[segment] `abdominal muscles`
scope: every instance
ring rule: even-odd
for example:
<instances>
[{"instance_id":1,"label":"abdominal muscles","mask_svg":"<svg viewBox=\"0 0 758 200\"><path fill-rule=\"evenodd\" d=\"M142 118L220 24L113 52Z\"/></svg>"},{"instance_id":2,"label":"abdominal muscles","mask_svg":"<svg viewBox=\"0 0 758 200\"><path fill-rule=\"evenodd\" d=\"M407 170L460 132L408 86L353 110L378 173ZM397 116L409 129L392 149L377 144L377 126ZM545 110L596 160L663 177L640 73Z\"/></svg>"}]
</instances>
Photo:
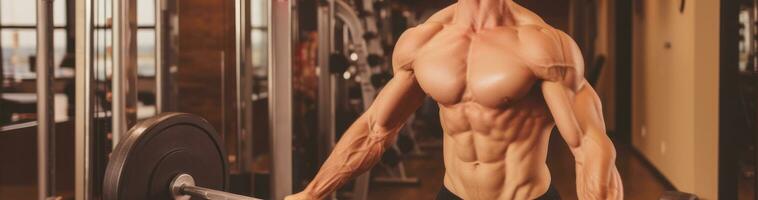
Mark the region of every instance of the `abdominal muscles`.
<instances>
[{"instance_id":1,"label":"abdominal muscles","mask_svg":"<svg viewBox=\"0 0 758 200\"><path fill-rule=\"evenodd\" d=\"M541 99L530 99L535 97L531 95L504 108L489 108L472 101L459 103L452 105L440 105L441 122L444 132L444 160L446 169L445 186L454 193L464 199L533 199L538 197L546 191L550 183L550 175L545 163L550 132L554 124L544 103Z\"/></svg>"}]
</instances>

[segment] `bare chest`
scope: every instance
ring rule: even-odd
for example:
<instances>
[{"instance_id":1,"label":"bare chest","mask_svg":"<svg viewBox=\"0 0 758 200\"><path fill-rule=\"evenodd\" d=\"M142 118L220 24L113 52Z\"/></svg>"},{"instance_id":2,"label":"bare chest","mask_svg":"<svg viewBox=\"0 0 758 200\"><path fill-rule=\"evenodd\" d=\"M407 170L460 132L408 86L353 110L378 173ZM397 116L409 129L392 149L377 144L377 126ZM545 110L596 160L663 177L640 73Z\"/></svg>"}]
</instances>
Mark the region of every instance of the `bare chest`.
<instances>
[{"instance_id":1,"label":"bare chest","mask_svg":"<svg viewBox=\"0 0 758 200\"><path fill-rule=\"evenodd\" d=\"M418 52L413 64L414 72L419 83L423 90L440 104L449 105L465 102L475 102L487 107L496 108L506 106L523 98L533 90L540 79L534 72L534 68L552 62L558 54L555 43L543 29L532 27L514 28L493 30L488 32L474 33L458 29L443 29L422 48Z\"/></svg>"}]
</instances>

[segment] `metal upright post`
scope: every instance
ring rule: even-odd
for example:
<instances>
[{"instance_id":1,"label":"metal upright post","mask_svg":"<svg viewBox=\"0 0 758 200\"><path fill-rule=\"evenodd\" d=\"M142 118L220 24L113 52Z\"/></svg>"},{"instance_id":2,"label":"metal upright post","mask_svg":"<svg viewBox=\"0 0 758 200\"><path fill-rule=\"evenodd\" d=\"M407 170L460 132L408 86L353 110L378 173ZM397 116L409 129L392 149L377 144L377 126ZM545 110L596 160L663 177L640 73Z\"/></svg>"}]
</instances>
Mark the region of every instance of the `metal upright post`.
<instances>
[{"instance_id":1,"label":"metal upright post","mask_svg":"<svg viewBox=\"0 0 758 200\"><path fill-rule=\"evenodd\" d=\"M332 51L332 22L333 16L331 10L331 0L328 6L319 6L318 11L318 64L319 68L318 105L318 119L319 139L318 143L319 151L319 162L324 162L332 148L335 138L335 117L336 113L333 105L332 82L333 76L330 72L329 58Z\"/></svg>"},{"instance_id":2,"label":"metal upright post","mask_svg":"<svg viewBox=\"0 0 758 200\"><path fill-rule=\"evenodd\" d=\"M254 174L250 171L253 164L253 128L253 116L252 95L253 77L251 47L251 12L250 8L251 0L236 0L237 34L236 32L237 42L237 47L238 81L238 102L239 106L238 115L238 131L239 129L238 147L240 157L238 163L242 166L239 170L243 173L249 173L251 182L250 187L250 191L255 191Z\"/></svg>"},{"instance_id":3,"label":"metal upright post","mask_svg":"<svg viewBox=\"0 0 758 200\"><path fill-rule=\"evenodd\" d=\"M250 68L249 53L249 32L250 28L249 21L249 0L235 0L235 25L236 71L236 94L237 98L236 100L238 105L236 114L237 118L237 145L238 169L243 173L249 172L252 158L252 137L249 137L252 126L252 121L251 92L252 76Z\"/></svg>"},{"instance_id":4,"label":"metal upright post","mask_svg":"<svg viewBox=\"0 0 758 200\"><path fill-rule=\"evenodd\" d=\"M269 3L269 26L268 34L271 40L268 44L269 53L269 71L270 81L269 85L270 99L269 97L272 148L271 152L273 159L272 178L272 199L282 199L287 195L292 193L292 96L292 12L293 0L276 0Z\"/></svg>"},{"instance_id":5,"label":"metal upright post","mask_svg":"<svg viewBox=\"0 0 758 200\"><path fill-rule=\"evenodd\" d=\"M52 71L53 65L52 58L53 54L52 47L53 42L52 31L52 0L37 0L37 59L36 63L37 85L37 112L38 120L37 147L38 199L43 200L55 196L55 127L53 103L53 96L50 83L54 80Z\"/></svg>"},{"instance_id":6,"label":"metal upright post","mask_svg":"<svg viewBox=\"0 0 758 200\"><path fill-rule=\"evenodd\" d=\"M113 139L114 149L129 127L136 123L136 103L137 99L136 82L137 77L136 52L136 0L114 0L113 5L113 60L114 64L113 77L113 94L112 113Z\"/></svg>"},{"instance_id":7,"label":"metal upright post","mask_svg":"<svg viewBox=\"0 0 758 200\"><path fill-rule=\"evenodd\" d=\"M164 24L164 15L166 0L155 0L155 59L155 64L156 100L155 107L156 105L156 114L164 112L165 96L165 72L166 68L164 60L165 53L164 46L165 36L166 36Z\"/></svg>"},{"instance_id":8,"label":"metal upright post","mask_svg":"<svg viewBox=\"0 0 758 200\"><path fill-rule=\"evenodd\" d=\"M75 173L75 198L78 200L87 200L92 198L93 188L91 161L91 134L93 117L92 92L93 73L92 68L92 44L93 0L76 0L75 28L76 38L75 43L76 55L76 93L75 114L76 118L75 123Z\"/></svg>"}]
</instances>

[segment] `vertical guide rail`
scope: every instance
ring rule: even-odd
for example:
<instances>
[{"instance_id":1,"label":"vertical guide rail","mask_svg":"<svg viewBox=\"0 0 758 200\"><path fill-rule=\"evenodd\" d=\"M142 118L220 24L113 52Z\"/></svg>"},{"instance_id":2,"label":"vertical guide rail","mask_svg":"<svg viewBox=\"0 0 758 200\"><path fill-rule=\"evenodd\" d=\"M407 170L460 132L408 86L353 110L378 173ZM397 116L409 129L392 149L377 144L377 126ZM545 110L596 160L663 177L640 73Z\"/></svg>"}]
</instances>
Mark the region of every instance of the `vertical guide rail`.
<instances>
[{"instance_id":1,"label":"vertical guide rail","mask_svg":"<svg viewBox=\"0 0 758 200\"><path fill-rule=\"evenodd\" d=\"M249 33L250 28L249 15L249 0L235 0L235 45L236 69L237 71L236 80L237 113L237 142L238 168L242 174L249 172L252 161L252 139L250 130L252 129L252 116L251 97L252 93L251 88L252 82L251 65L249 53L250 46Z\"/></svg>"},{"instance_id":2,"label":"vertical guide rail","mask_svg":"<svg viewBox=\"0 0 758 200\"><path fill-rule=\"evenodd\" d=\"M253 125L253 107L252 103L253 81L252 51L251 34L251 0L240 0L239 8L240 16L238 31L238 36L240 40L237 41L239 47L237 58L241 60L238 62L241 67L241 72L242 79L237 89L242 89L239 97L240 113L240 133L241 137L239 141L244 141L239 145L241 148L241 158L240 162L243 167L241 171L244 173L250 173L250 180L252 180L250 186L250 191L255 191L254 174L250 171L253 164Z\"/></svg>"},{"instance_id":3,"label":"vertical guide rail","mask_svg":"<svg viewBox=\"0 0 758 200\"><path fill-rule=\"evenodd\" d=\"M268 44L269 53L269 73L270 81L268 86L270 95L269 101L270 109L271 144L273 161L271 183L272 190L271 194L273 199L284 199L285 196L292 193L292 90L292 11L293 5L292 0L276 0L269 3L269 26L268 33L270 40Z\"/></svg>"},{"instance_id":4,"label":"vertical guide rail","mask_svg":"<svg viewBox=\"0 0 758 200\"><path fill-rule=\"evenodd\" d=\"M38 199L42 200L55 196L55 127L53 103L53 96L50 83L54 80L52 71L53 65L52 58L53 54L52 47L53 40L52 33L52 0L37 0L37 58L36 62L37 88L37 115L38 119L37 148L38 195Z\"/></svg>"},{"instance_id":5,"label":"vertical guide rail","mask_svg":"<svg viewBox=\"0 0 758 200\"><path fill-rule=\"evenodd\" d=\"M165 96L165 73L166 68L164 60L164 43L165 39L164 14L166 0L155 0L155 65L156 103L156 115L164 112Z\"/></svg>"},{"instance_id":6,"label":"vertical guide rail","mask_svg":"<svg viewBox=\"0 0 758 200\"><path fill-rule=\"evenodd\" d=\"M241 173L245 171L243 168L246 158L241 155L243 142L242 137L244 132L241 122L242 112L244 108L244 101L242 101L242 92L241 83L243 74L242 73L244 62L244 58L242 57L244 49L242 48L244 40L244 37L240 34L243 32L242 27L245 20L243 19L241 10L243 9L243 0L234 0L235 23L235 71L236 69L235 80L236 89L235 93L237 104L237 109L235 113L237 122L236 125L237 133L235 134L237 142L234 155L238 156L237 157L236 167L230 166L232 169L236 168Z\"/></svg>"},{"instance_id":7,"label":"vertical guide rail","mask_svg":"<svg viewBox=\"0 0 758 200\"><path fill-rule=\"evenodd\" d=\"M86 200L92 198L92 182L91 178L92 170L90 166L91 156L90 152L93 115L92 108L92 89L93 73L91 68L93 59L92 52L93 14L92 12L93 0L76 0L75 11L75 26L76 40L75 38L76 58L76 88L75 137L75 198L78 200Z\"/></svg>"},{"instance_id":8,"label":"vertical guide rail","mask_svg":"<svg viewBox=\"0 0 758 200\"><path fill-rule=\"evenodd\" d=\"M329 57L332 51L332 20L331 3L328 5L319 6L317 15L318 25L318 61L319 71L318 75L319 79L318 94L318 123L319 135L318 139L319 163L323 163L328 156L332 148L335 138L335 113L332 89L332 82L333 76L330 72Z\"/></svg>"},{"instance_id":9,"label":"vertical guide rail","mask_svg":"<svg viewBox=\"0 0 758 200\"><path fill-rule=\"evenodd\" d=\"M136 103L137 99L136 82L137 77L136 54L136 0L114 0L113 5L113 61L114 65L113 74L113 98L112 109L113 149L126 132L130 126L136 123Z\"/></svg>"}]
</instances>

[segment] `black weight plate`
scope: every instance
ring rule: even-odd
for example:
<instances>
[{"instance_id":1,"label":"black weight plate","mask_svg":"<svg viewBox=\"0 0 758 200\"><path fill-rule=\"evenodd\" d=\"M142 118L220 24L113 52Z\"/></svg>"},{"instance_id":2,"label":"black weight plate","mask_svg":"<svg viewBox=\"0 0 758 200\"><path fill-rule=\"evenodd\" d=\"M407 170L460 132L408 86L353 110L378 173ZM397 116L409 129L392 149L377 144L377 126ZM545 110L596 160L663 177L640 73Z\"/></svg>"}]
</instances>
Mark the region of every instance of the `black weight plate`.
<instances>
[{"instance_id":1,"label":"black weight plate","mask_svg":"<svg viewBox=\"0 0 758 200\"><path fill-rule=\"evenodd\" d=\"M126 138L121 141L111 155L105 174L103 189L103 199L109 200L114 199L130 200L143 199L172 199L169 189L169 184L174 177L180 174L189 174L194 178L196 185L216 190L225 191L228 187L228 169L225 160L225 153L216 132L206 120L190 114L176 113L165 113L146 120L139 123L130 130Z\"/></svg>"}]
</instances>

